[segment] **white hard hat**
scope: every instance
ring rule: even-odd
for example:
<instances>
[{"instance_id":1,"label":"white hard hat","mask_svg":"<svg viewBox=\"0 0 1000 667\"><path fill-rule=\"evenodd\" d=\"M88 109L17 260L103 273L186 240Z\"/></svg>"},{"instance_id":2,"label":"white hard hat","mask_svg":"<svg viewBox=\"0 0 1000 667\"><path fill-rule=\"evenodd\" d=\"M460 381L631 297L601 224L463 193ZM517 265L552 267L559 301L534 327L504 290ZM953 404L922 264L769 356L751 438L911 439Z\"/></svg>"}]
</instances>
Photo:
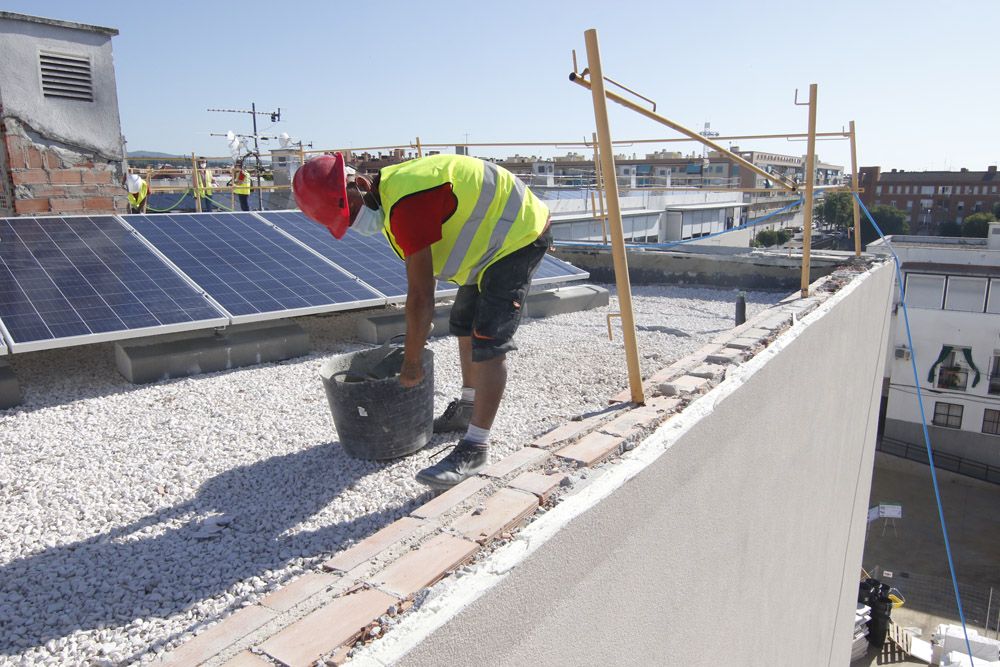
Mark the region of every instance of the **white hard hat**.
<instances>
[{"instance_id":1,"label":"white hard hat","mask_svg":"<svg viewBox=\"0 0 1000 667\"><path fill-rule=\"evenodd\" d=\"M126 187L129 193L136 194L140 191L141 187L142 179L136 174L129 174L126 179Z\"/></svg>"}]
</instances>

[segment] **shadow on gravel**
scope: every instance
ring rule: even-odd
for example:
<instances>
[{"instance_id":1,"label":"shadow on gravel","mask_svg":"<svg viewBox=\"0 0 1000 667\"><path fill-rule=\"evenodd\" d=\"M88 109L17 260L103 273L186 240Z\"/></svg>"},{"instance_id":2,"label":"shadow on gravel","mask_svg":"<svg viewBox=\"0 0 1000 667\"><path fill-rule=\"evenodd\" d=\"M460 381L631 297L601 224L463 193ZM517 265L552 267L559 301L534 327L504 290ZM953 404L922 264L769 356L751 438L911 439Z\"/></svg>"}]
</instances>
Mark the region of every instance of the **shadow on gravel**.
<instances>
[{"instance_id":1,"label":"shadow on gravel","mask_svg":"<svg viewBox=\"0 0 1000 667\"><path fill-rule=\"evenodd\" d=\"M348 459L338 443L331 442L298 452L235 468L207 481L191 501L170 507L128 525L79 542L50 548L0 567L0 656L9 656L77 631L126 626L139 619L164 618L185 611L195 602L221 595L238 582L284 566L292 559L337 552L352 540L359 540L408 512L420 497L398 507L372 513L310 531L294 531L361 478L385 467L381 464ZM224 528L213 527L206 517L224 514L232 519ZM184 521L184 526L162 529L164 522Z\"/></svg>"}]
</instances>

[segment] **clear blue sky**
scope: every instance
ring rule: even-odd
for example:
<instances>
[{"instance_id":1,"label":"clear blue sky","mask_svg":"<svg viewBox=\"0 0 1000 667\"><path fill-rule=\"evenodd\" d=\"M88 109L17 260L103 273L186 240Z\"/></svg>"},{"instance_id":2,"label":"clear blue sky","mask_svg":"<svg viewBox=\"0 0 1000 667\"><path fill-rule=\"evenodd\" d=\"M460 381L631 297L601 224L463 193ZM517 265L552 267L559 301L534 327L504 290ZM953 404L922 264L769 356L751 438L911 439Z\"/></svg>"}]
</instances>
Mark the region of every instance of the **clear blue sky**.
<instances>
[{"instance_id":1,"label":"clear blue sky","mask_svg":"<svg viewBox=\"0 0 1000 667\"><path fill-rule=\"evenodd\" d=\"M696 129L706 121L725 135L805 131L806 107L792 106L795 88L803 98L811 82L819 84L818 129L830 132L857 121L860 164L911 169L981 169L1000 160L1000 79L996 67L1000 38L1000 3L990 0L953 2L895 1L767 3L759 2L560 2L384 1L376 2L245 0L241 2L6 0L5 10L114 27L121 32L113 41L122 125L129 149L226 155L225 140L208 136L210 132L249 132L248 117L208 113L207 107L282 109L282 122L272 128L266 119L261 126L269 133L285 132L321 147L382 145L411 142L416 136L430 142L551 141L582 139L595 129L589 91L568 81L572 48L585 66L584 29L597 28L605 73L657 101L660 113ZM676 137L670 130L612 104L611 127L615 139ZM817 148L823 161L849 165L847 142L822 142ZM740 147L803 154L805 143L743 141ZM620 151L643 153L651 148L642 145ZM541 153L528 147L502 152ZM694 144L672 144L690 152ZM555 147L544 154L567 152Z\"/></svg>"}]
</instances>

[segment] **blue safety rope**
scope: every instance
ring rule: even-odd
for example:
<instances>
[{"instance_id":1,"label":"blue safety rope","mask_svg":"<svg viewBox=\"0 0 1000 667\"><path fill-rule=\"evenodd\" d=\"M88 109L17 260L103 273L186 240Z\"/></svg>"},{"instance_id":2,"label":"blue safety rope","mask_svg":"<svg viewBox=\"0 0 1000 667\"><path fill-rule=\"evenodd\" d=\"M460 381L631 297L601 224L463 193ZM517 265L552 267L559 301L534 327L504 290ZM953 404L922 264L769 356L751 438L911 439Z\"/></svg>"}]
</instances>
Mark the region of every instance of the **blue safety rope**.
<instances>
[{"instance_id":1,"label":"blue safety rope","mask_svg":"<svg viewBox=\"0 0 1000 667\"><path fill-rule=\"evenodd\" d=\"M767 220L801 204L804 200L799 199L762 217L750 221L734 228L699 237L663 243L624 244L626 248L636 248L663 249L684 244L701 241L762 224ZM609 243L599 242L577 241L562 241L556 240L554 244L561 247L582 247L586 248L601 247L608 247Z\"/></svg>"},{"instance_id":2,"label":"blue safety rope","mask_svg":"<svg viewBox=\"0 0 1000 667\"><path fill-rule=\"evenodd\" d=\"M916 354L913 344L906 303L903 277L901 271L899 259L892 246L883 233L856 192L854 196L865 215L889 250L893 259L900 291L900 303L902 307L912 369L914 378L924 441L936 500L952 584L965 639L968 655L974 667L974 663L956 576L937 478L923 401L920 380L916 360Z\"/></svg>"}]
</instances>

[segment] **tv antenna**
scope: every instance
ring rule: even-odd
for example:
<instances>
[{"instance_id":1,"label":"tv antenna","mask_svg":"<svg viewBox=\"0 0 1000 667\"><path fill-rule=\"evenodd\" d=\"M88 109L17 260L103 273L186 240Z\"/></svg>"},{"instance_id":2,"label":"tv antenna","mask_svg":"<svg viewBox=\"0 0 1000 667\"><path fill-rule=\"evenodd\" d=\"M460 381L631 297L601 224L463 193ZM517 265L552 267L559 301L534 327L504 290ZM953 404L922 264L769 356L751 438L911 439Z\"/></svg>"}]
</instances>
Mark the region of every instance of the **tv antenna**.
<instances>
[{"instance_id":1,"label":"tv antenna","mask_svg":"<svg viewBox=\"0 0 1000 667\"><path fill-rule=\"evenodd\" d=\"M220 109L210 108L206 110L212 112L249 114L252 120L254 148L253 153L255 159L257 170L258 210L263 210L263 196L261 188L261 167L259 149L259 138L257 124L257 115L269 116L272 123L280 122L281 118L281 112L280 107L275 111L257 111L255 102L251 102L251 110L239 109ZM232 142L231 132L227 132L225 136Z\"/></svg>"}]
</instances>

